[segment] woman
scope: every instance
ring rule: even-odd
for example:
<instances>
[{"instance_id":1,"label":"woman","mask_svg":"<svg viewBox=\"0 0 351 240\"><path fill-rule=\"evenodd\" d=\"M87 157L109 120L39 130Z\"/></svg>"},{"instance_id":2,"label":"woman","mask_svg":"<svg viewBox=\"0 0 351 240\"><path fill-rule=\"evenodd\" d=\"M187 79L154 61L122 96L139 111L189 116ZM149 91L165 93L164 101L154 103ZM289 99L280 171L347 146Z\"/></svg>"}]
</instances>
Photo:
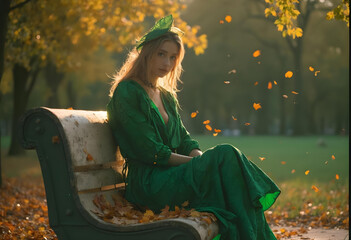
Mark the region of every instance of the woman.
<instances>
[{"instance_id":1,"label":"woman","mask_svg":"<svg viewBox=\"0 0 351 240\"><path fill-rule=\"evenodd\" d=\"M184 48L180 37L181 31L172 26L173 19L171 15L158 21L152 29L139 41L137 46L129 55L127 60L116 76L110 93L111 99L107 107L108 118L122 155L126 160L128 168L126 199L135 204L146 206L156 212L168 205L172 208L176 205L180 206L184 201L189 201L189 208L194 208L198 211L205 211L214 213L219 220L221 239L275 239L274 235L266 222L263 212L271 206L280 193L278 188L267 175L251 162L237 149L230 145L219 145L202 153L199 147L198 142L192 139L183 125L178 112L177 85L182 69L181 64L184 54Z\"/></svg>"}]
</instances>

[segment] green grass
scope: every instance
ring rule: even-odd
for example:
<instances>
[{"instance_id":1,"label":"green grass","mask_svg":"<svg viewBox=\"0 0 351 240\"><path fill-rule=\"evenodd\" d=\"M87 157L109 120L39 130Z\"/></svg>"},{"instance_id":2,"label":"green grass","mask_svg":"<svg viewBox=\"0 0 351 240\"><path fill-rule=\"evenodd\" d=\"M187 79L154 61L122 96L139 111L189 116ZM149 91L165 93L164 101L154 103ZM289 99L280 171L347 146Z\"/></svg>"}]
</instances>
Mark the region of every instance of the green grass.
<instances>
[{"instance_id":1,"label":"green grass","mask_svg":"<svg viewBox=\"0 0 351 240\"><path fill-rule=\"evenodd\" d=\"M340 177L339 182L348 182L349 176L349 156L348 137L334 136L320 136L298 137L266 136L248 136L234 137L192 136L200 142L200 147L204 150L212 147L218 144L224 143L228 143L238 148L252 161L269 175L275 181L297 180L308 181L308 182L317 181L329 182L334 180L337 173ZM322 137L327 145L321 148L317 143ZM306 170L310 171L308 175L304 175ZM266 159L262 161L258 157L263 157ZM332 155L335 155L335 160L332 160ZM291 173L294 168L296 173ZM284 165L280 162L287 162Z\"/></svg>"}]
</instances>

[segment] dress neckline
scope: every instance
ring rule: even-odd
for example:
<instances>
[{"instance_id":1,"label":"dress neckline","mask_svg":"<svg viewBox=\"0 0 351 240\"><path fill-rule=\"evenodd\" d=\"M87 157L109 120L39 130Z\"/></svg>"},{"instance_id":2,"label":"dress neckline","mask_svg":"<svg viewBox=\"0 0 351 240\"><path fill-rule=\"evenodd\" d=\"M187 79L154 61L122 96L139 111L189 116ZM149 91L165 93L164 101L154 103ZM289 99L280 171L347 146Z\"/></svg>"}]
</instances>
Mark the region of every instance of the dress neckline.
<instances>
[{"instance_id":1,"label":"dress neckline","mask_svg":"<svg viewBox=\"0 0 351 240\"><path fill-rule=\"evenodd\" d=\"M160 95L161 101L163 105L165 111L168 117L168 119L167 124L164 120L159 110L159 109L150 97L145 89L136 81L132 79L127 80L133 82L140 88L141 88L144 94L150 102L150 103L153 109L154 108L161 120L163 124L167 127L170 120L170 116L168 110L167 112L167 107L165 103L163 95L163 92L160 88Z\"/></svg>"}]
</instances>

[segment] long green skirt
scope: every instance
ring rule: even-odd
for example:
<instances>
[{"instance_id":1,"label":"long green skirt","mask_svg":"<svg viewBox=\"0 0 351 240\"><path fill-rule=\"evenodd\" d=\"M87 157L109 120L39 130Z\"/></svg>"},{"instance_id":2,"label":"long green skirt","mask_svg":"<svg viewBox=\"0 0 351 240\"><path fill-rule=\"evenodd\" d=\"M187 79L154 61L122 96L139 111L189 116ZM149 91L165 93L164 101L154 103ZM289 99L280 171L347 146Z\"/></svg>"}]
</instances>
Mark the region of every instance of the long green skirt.
<instances>
[{"instance_id":1,"label":"long green skirt","mask_svg":"<svg viewBox=\"0 0 351 240\"><path fill-rule=\"evenodd\" d=\"M168 205L172 208L179 206L185 201L189 201L189 208L194 208L198 211L213 212L219 220L219 227L221 239L242 240L276 239L265 219L264 212L273 204L280 193L279 189L267 175L253 163L246 158L244 154L231 145L222 144L208 150L201 156L194 157L190 162L176 167L149 167L130 161L127 180L126 199L133 203L145 206L156 212Z\"/></svg>"}]
</instances>

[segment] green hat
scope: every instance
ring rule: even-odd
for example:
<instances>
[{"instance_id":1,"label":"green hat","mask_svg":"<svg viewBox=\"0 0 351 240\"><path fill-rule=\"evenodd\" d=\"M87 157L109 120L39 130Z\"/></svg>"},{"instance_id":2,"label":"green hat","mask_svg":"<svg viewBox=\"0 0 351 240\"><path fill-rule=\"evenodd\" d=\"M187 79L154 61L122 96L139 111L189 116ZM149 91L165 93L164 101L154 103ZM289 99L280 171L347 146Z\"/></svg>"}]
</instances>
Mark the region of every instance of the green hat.
<instances>
[{"instance_id":1,"label":"green hat","mask_svg":"<svg viewBox=\"0 0 351 240\"><path fill-rule=\"evenodd\" d=\"M146 43L159 37L163 35L168 32L173 32L181 36L184 34L181 30L177 28L172 26L173 22L173 18L171 14L157 21L153 27L138 41L137 42L137 47L136 45L137 50L141 50L142 46Z\"/></svg>"}]
</instances>

